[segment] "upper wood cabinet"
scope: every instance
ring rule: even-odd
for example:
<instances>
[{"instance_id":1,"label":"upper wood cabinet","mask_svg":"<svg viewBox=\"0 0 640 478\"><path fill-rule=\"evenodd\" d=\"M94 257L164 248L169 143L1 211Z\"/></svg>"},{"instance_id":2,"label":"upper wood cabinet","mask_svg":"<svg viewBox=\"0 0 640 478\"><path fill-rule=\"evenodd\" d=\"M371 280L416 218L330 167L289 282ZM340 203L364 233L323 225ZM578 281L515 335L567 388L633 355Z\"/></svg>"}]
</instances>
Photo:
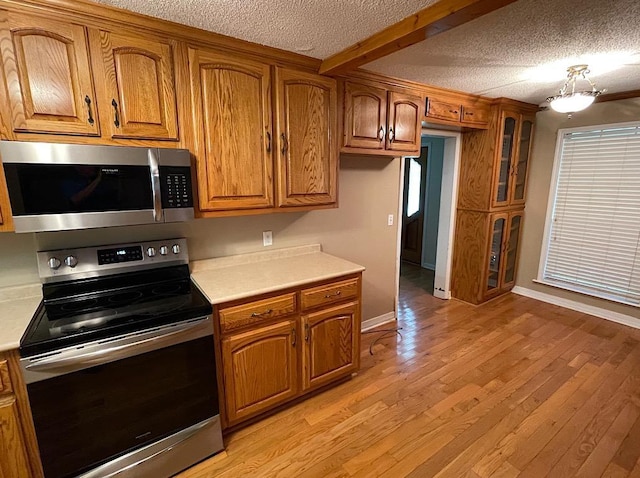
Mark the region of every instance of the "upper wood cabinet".
<instances>
[{"instance_id":1,"label":"upper wood cabinet","mask_svg":"<svg viewBox=\"0 0 640 478\"><path fill-rule=\"evenodd\" d=\"M337 88L335 80L318 75L282 68L275 68L276 88L276 120L278 145L277 160L277 207L328 204L335 203L337 198Z\"/></svg>"},{"instance_id":2,"label":"upper wood cabinet","mask_svg":"<svg viewBox=\"0 0 640 478\"><path fill-rule=\"evenodd\" d=\"M344 113L344 146L351 148L360 148L376 150L385 150L387 103L387 91L381 88L349 82L345 82Z\"/></svg>"},{"instance_id":3,"label":"upper wood cabinet","mask_svg":"<svg viewBox=\"0 0 640 478\"><path fill-rule=\"evenodd\" d=\"M86 32L83 26L10 12L1 11L0 46L10 108L10 121L14 132L53 133L92 136L98 136L100 131L88 52Z\"/></svg>"},{"instance_id":4,"label":"upper wood cabinet","mask_svg":"<svg viewBox=\"0 0 640 478\"><path fill-rule=\"evenodd\" d=\"M100 81L96 81L103 130L103 134L115 138L139 139L178 140L178 131L176 107L176 95L173 68L172 44L168 43L91 29L89 33L93 71Z\"/></svg>"},{"instance_id":5,"label":"upper wood cabinet","mask_svg":"<svg viewBox=\"0 0 640 478\"><path fill-rule=\"evenodd\" d=\"M189 60L194 134L194 152L197 162L199 205L201 211L266 208L274 206L273 183L273 160L272 153L278 144L272 133L271 111L271 88L270 65L197 49L189 49Z\"/></svg>"},{"instance_id":6,"label":"upper wood cabinet","mask_svg":"<svg viewBox=\"0 0 640 478\"><path fill-rule=\"evenodd\" d=\"M348 153L378 154L389 156L400 155L396 153L416 153L420 150L421 115L422 96L409 91L388 91L385 87L345 81L344 86L343 109L343 139L341 151Z\"/></svg>"},{"instance_id":7,"label":"upper wood cabinet","mask_svg":"<svg viewBox=\"0 0 640 478\"><path fill-rule=\"evenodd\" d=\"M488 127L490 116L490 106L488 101L484 100L480 100L475 97L447 96L447 94L440 95L430 91L425 97L424 104L424 121L458 126L464 128L484 129Z\"/></svg>"}]
</instances>

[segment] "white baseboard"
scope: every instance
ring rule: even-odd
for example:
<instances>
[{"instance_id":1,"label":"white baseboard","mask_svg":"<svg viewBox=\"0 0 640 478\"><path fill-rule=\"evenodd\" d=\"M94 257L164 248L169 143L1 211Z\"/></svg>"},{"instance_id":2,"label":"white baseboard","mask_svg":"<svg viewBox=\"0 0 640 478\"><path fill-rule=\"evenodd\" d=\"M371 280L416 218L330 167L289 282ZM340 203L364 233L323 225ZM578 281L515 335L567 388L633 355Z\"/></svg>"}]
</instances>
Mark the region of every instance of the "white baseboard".
<instances>
[{"instance_id":1,"label":"white baseboard","mask_svg":"<svg viewBox=\"0 0 640 478\"><path fill-rule=\"evenodd\" d=\"M572 300L558 297L553 295L519 286L515 286L512 290L513 293L542 301L601 318L625 325L635 328L640 329L640 319L635 317L594 306L585 304Z\"/></svg>"},{"instance_id":2,"label":"white baseboard","mask_svg":"<svg viewBox=\"0 0 640 478\"><path fill-rule=\"evenodd\" d=\"M366 320L361 323L361 330L365 331L386 323L392 322L396 320L395 312L392 311L382 315L375 317Z\"/></svg>"}]
</instances>

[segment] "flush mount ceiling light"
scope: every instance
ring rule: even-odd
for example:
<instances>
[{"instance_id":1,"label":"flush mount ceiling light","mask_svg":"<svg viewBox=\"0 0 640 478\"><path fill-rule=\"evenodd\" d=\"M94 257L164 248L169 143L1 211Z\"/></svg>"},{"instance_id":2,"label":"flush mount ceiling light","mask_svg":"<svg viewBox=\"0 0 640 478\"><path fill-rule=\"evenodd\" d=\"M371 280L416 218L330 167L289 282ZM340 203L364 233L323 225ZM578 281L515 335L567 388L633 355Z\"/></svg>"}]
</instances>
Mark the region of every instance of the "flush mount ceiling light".
<instances>
[{"instance_id":1,"label":"flush mount ceiling light","mask_svg":"<svg viewBox=\"0 0 640 478\"><path fill-rule=\"evenodd\" d=\"M562 113L568 113L570 118L572 113L584 110L594 102L596 97L603 92L596 89L595 84L586 76L590 73L586 64L570 66L567 70L568 73L566 82L560 90L559 95L548 97L547 100L553 110ZM585 80L591 87L591 91L576 91L576 84L577 80Z\"/></svg>"}]
</instances>

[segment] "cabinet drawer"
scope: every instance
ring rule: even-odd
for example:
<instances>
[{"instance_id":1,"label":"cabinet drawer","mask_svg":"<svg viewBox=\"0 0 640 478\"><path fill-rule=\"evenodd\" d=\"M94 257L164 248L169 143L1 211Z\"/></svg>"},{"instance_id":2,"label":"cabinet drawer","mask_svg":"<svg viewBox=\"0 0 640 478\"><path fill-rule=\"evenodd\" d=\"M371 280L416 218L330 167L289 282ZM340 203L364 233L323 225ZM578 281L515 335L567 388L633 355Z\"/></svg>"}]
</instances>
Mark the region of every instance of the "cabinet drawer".
<instances>
[{"instance_id":1,"label":"cabinet drawer","mask_svg":"<svg viewBox=\"0 0 640 478\"><path fill-rule=\"evenodd\" d=\"M297 308L296 303L295 293L291 293L279 296L221 309L219 312L221 331L223 332L258 323L267 320L286 316L295 312Z\"/></svg>"},{"instance_id":2,"label":"cabinet drawer","mask_svg":"<svg viewBox=\"0 0 640 478\"><path fill-rule=\"evenodd\" d=\"M8 364L7 360L0 360L0 395L12 392L12 387L10 379Z\"/></svg>"},{"instance_id":3,"label":"cabinet drawer","mask_svg":"<svg viewBox=\"0 0 640 478\"><path fill-rule=\"evenodd\" d=\"M303 311L323 305L338 302L347 299L357 297L359 288L358 279L355 278L304 290L301 292L301 303Z\"/></svg>"},{"instance_id":4,"label":"cabinet drawer","mask_svg":"<svg viewBox=\"0 0 640 478\"><path fill-rule=\"evenodd\" d=\"M459 104L449 103L430 98L426 98L426 109L425 116L428 117L452 121L459 122L461 118L461 105Z\"/></svg>"},{"instance_id":5,"label":"cabinet drawer","mask_svg":"<svg viewBox=\"0 0 640 478\"><path fill-rule=\"evenodd\" d=\"M461 121L465 123L480 124L488 124L489 120L489 116L490 112L488 108L477 107L469 106L462 105L462 114Z\"/></svg>"}]
</instances>

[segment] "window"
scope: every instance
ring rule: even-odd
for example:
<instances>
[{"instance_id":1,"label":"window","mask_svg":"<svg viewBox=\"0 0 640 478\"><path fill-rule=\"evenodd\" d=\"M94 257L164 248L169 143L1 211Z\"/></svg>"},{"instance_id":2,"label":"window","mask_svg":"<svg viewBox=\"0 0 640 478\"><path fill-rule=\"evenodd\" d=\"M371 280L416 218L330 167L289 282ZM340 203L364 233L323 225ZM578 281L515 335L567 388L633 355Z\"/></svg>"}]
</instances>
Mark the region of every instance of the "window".
<instances>
[{"instance_id":1,"label":"window","mask_svg":"<svg viewBox=\"0 0 640 478\"><path fill-rule=\"evenodd\" d=\"M547 222L539 278L544 283L631 305L640 306L640 123L627 123L618 125L563 130L559 131Z\"/></svg>"}]
</instances>

